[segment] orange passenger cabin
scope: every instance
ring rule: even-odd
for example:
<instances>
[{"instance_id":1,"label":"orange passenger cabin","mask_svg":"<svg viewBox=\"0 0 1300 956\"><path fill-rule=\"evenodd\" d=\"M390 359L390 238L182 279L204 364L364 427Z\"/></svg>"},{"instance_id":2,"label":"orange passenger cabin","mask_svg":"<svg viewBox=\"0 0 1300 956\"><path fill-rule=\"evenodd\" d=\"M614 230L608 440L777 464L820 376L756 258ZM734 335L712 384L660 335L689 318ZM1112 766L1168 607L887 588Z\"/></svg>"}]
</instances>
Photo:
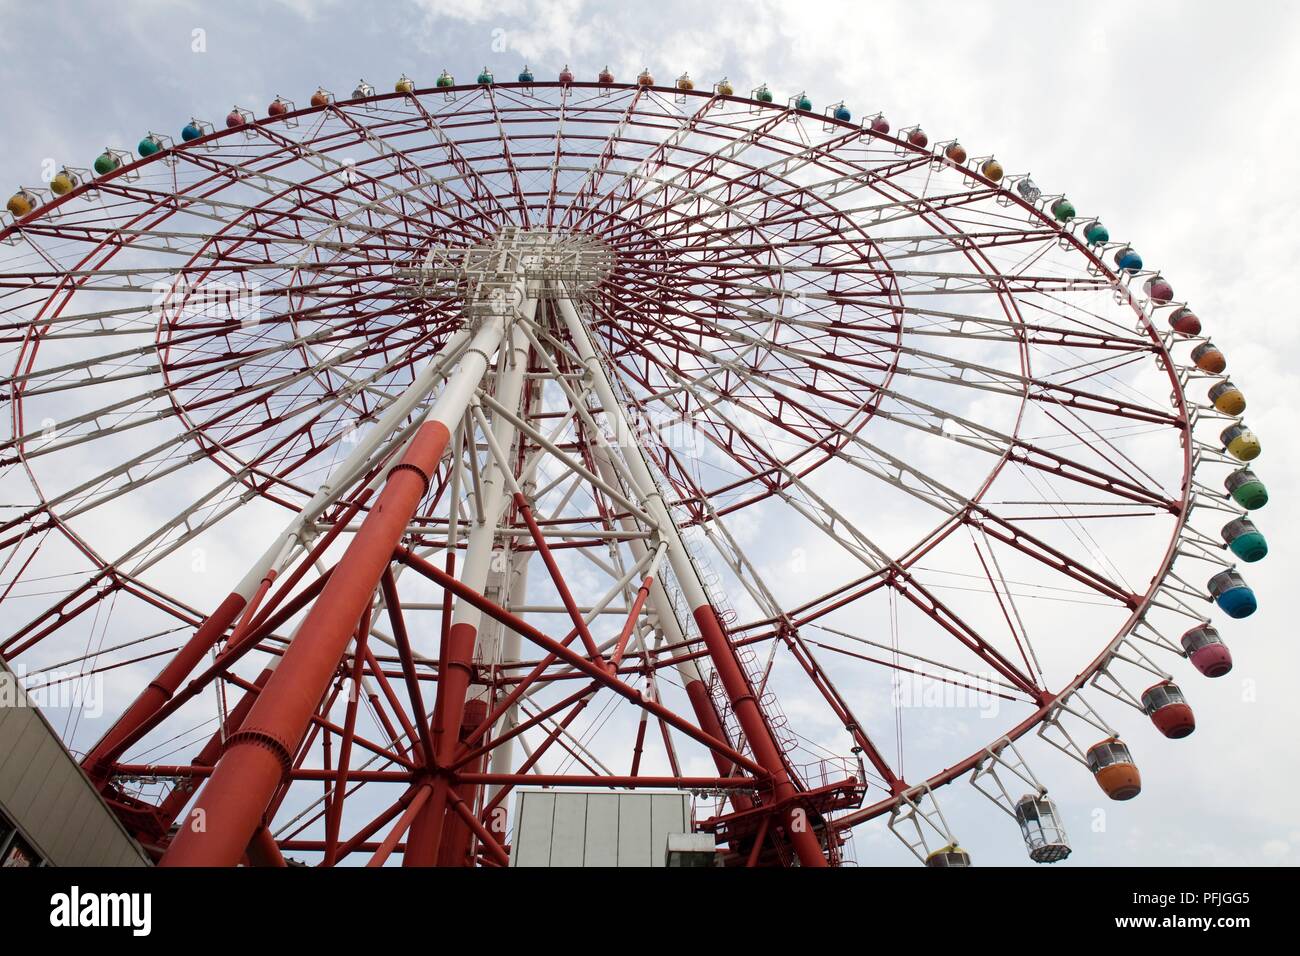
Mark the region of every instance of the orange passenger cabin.
<instances>
[{"instance_id":1,"label":"orange passenger cabin","mask_svg":"<svg viewBox=\"0 0 1300 956\"><path fill-rule=\"evenodd\" d=\"M1113 800L1122 801L1134 798L1142 791L1140 774L1126 745L1115 736L1093 745L1087 752L1086 757L1088 766L1103 791Z\"/></svg>"}]
</instances>

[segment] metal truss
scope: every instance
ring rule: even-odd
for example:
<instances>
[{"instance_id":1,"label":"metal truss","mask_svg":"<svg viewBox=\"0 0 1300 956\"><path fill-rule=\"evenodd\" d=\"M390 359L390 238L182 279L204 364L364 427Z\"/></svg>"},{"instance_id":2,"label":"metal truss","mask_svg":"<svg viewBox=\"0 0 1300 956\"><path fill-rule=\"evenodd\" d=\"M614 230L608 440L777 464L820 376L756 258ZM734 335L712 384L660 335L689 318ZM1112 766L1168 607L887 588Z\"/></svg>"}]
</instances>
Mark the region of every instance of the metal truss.
<instances>
[{"instance_id":1,"label":"metal truss","mask_svg":"<svg viewBox=\"0 0 1300 956\"><path fill-rule=\"evenodd\" d=\"M1207 619L1201 573L1232 566L1208 522L1242 514L1205 476L1235 465L1210 436L1226 423L1198 391L1223 379L1195 370L1185 337L1156 322L1170 308L1102 257L1123 245L1085 239L1086 219L1062 224L1039 197L910 137L708 90L537 81L361 95L202 135L81 184L0 232L0 332L6 428L0 435L0 595L7 622L0 653L37 671L118 672L111 727L70 729L67 739L114 810L163 865L508 865L513 835L509 796L519 786L689 789L730 864L836 865L853 828L881 816L920 860L956 843L934 798L963 775L1015 817L1011 777L1043 797L1014 743L1031 731L1080 759L1065 722L1114 734L1078 691L1085 685L1141 710L1131 679L1169 677L1148 650L1182 652L1176 630ZM1005 709L989 743L955 761L926 748L933 732L994 699ZM911 706L908 692L970 695L962 706Z\"/></svg>"}]
</instances>

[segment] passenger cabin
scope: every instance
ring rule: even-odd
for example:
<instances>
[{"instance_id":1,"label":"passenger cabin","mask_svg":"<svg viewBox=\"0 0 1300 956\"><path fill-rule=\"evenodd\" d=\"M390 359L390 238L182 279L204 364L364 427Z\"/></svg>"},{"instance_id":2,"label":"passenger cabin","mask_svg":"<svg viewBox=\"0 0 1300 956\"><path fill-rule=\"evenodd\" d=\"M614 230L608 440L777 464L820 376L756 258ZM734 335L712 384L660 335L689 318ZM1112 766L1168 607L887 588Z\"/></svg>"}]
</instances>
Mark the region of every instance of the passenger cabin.
<instances>
[{"instance_id":1,"label":"passenger cabin","mask_svg":"<svg viewBox=\"0 0 1300 956\"><path fill-rule=\"evenodd\" d=\"M1140 774L1126 745L1115 736L1091 746L1086 753L1087 764L1102 790L1113 800L1122 801L1134 798L1142 791Z\"/></svg>"},{"instance_id":2,"label":"passenger cabin","mask_svg":"<svg viewBox=\"0 0 1300 956\"><path fill-rule=\"evenodd\" d=\"M1182 635L1181 644L1190 661L1199 672L1208 677L1215 678L1225 675L1232 669L1232 657L1230 651L1215 628L1207 624L1189 630Z\"/></svg>"},{"instance_id":3,"label":"passenger cabin","mask_svg":"<svg viewBox=\"0 0 1300 956\"><path fill-rule=\"evenodd\" d=\"M951 844L926 855L925 866L934 868L971 867L971 858L969 853L956 844Z\"/></svg>"},{"instance_id":4,"label":"passenger cabin","mask_svg":"<svg viewBox=\"0 0 1300 956\"><path fill-rule=\"evenodd\" d=\"M1163 735L1172 739L1179 739L1190 735L1195 729L1195 720L1193 712L1179 687L1171 681L1162 681L1143 692L1141 699L1143 708L1154 724Z\"/></svg>"},{"instance_id":5,"label":"passenger cabin","mask_svg":"<svg viewBox=\"0 0 1300 956\"><path fill-rule=\"evenodd\" d=\"M1019 825L1031 860L1038 863L1053 863L1066 859L1071 851L1066 833L1054 802L1045 795L1026 794L1015 805L1014 814Z\"/></svg>"},{"instance_id":6,"label":"passenger cabin","mask_svg":"<svg viewBox=\"0 0 1300 956\"><path fill-rule=\"evenodd\" d=\"M1228 453L1233 457L1243 462L1252 461L1262 453L1262 446L1257 436L1241 423L1237 423L1225 429L1221 434L1221 442Z\"/></svg>"},{"instance_id":7,"label":"passenger cabin","mask_svg":"<svg viewBox=\"0 0 1300 956\"><path fill-rule=\"evenodd\" d=\"M1257 600L1253 591L1246 583L1240 574L1233 570L1227 570L1214 575L1208 582L1207 587L1211 597L1220 608L1232 618L1237 619L1248 617L1257 610Z\"/></svg>"},{"instance_id":8,"label":"passenger cabin","mask_svg":"<svg viewBox=\"0 0 1300 956\"><path fill-rule=\"evenodd\" d=\"M1241 468L1228 475L1224 483L1225 488L1234 501L1243 508L1253 511L1261 508L1268 503L1268 487L1248 468Z\"/></svg>"},{"instance_id":9,"label":"passenger cabin","mask_svg":"<svg viewBox=\"0 0 1300 956\"><path fill-rule=\"evenodd\" d=\"M1221 536L1232 553L1245 562L1252 563L1262 559L1269 553L1265 537L1249 519L1242 517L1230 521L1221 529Z\"/></svg>"}]
</instances>

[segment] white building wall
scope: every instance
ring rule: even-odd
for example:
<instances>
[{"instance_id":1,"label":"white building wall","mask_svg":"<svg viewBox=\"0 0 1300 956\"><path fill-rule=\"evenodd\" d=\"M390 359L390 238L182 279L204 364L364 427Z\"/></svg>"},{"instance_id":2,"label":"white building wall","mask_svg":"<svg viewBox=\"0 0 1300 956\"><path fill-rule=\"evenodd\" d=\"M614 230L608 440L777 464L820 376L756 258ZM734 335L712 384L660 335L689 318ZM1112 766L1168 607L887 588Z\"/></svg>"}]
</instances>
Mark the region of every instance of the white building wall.
<instances>
[{"instance_id":1,"label":"white building wall","mask_svg":"<svg viewBox=\"0 0 1300 956\"><path fill-rule=\"evenodd\" d=\"M517 790L511 858L511 867L665 867L668 834L691 832L690 793L678 791L649 793L567 790Z\"/></svg>"},{"instance_id":2,"label":"white building wall","mask_svg":"<svg viewBox=\"0 0 1300 956\"><path fill-rule=\"evenodd\" d=\"M36 706L30 702L14 675L0 659L0 813L18 828L19 834L52 866L147 866L148 857L104 803L80 767Z\"/></svg>"}]
</instances>

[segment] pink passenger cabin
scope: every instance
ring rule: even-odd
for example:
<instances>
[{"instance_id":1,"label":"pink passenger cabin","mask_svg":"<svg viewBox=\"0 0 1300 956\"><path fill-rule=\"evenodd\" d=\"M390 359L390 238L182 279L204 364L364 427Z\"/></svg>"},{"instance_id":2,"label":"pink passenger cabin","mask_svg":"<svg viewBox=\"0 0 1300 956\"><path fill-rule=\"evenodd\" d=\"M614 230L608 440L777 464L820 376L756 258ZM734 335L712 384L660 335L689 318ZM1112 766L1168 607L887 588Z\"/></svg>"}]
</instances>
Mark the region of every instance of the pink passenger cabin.
<instances>
[{"instance_id":1,"label":"pink passenger cabin","mask_svg":"<svg viewBox=\"0 0 1300 956\"><path fill-rule=\"evenodd\" d=\"M1215 628L1207 624L1188 630L1181 638L1181 644L1190 661L1199 672L1208 677L1215 678L1225 675L1232 669L1232 654Z\"/></svg>"}]
</instances>

